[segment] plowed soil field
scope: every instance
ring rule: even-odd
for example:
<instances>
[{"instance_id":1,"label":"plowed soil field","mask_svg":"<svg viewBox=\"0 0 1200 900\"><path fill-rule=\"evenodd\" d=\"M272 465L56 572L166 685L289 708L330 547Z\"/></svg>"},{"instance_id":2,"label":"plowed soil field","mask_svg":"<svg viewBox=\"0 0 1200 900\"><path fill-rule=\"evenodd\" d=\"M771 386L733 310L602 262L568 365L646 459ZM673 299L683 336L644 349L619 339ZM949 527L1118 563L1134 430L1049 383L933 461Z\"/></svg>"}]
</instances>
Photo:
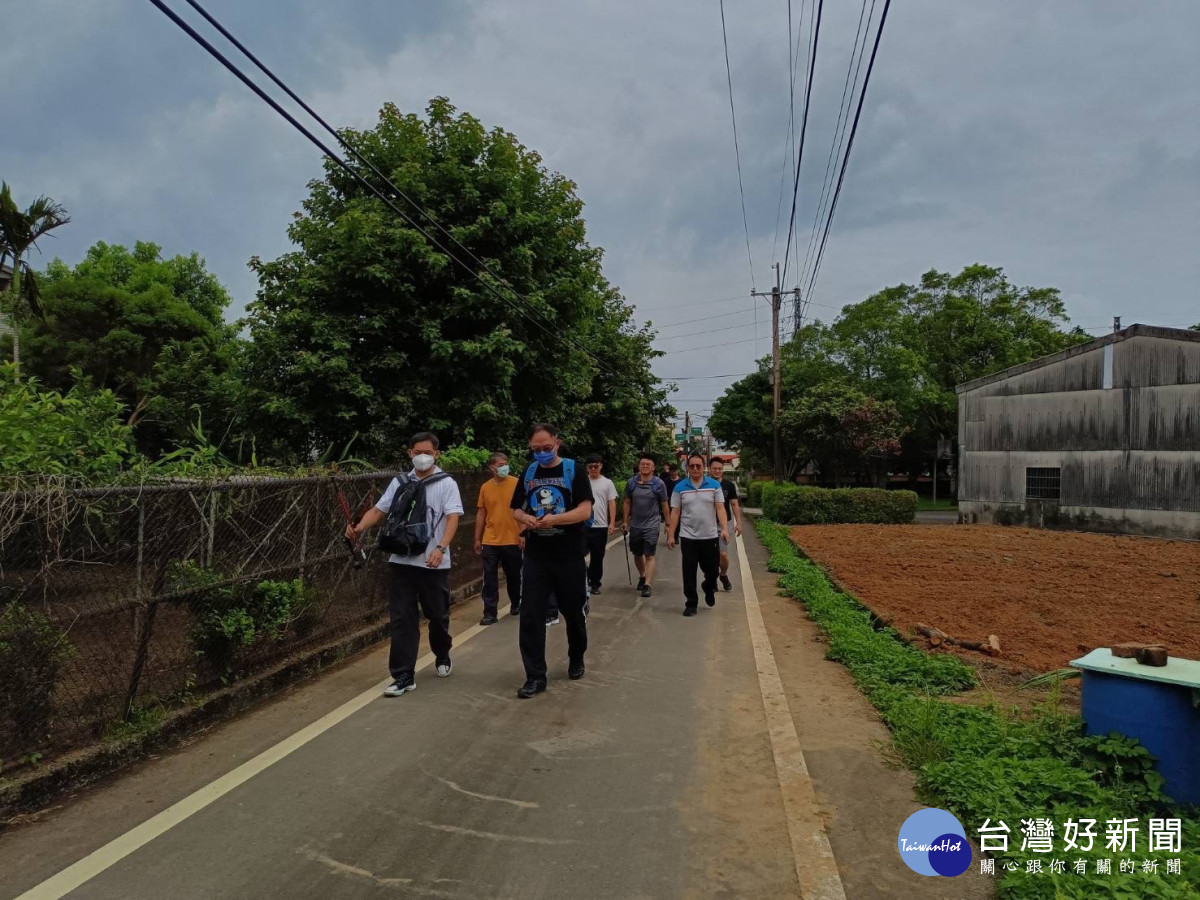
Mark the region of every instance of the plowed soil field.
<instances>
[{"instance_id":1,"label":"plowed soil field","mask_svg":"<svg viewBox=\"0 0 1200 900\"><path fill-rule=\"evenodd\" d=\"M1066 533L994 526L844 526L795 526L791 536L808 556L826 568L839 584L903 634L911 635L917 622L929 625L959 639L985 640L990 633L999 636L1003 655L998 661L1014 671L1047 671L1060 668L1092 649L1126 641L1161 641L1173 656L1200 660L1200 544L1131 537ZM981 661L987 658L971 651L954 650L966 660Z\"/></svg>"}]
</instances>

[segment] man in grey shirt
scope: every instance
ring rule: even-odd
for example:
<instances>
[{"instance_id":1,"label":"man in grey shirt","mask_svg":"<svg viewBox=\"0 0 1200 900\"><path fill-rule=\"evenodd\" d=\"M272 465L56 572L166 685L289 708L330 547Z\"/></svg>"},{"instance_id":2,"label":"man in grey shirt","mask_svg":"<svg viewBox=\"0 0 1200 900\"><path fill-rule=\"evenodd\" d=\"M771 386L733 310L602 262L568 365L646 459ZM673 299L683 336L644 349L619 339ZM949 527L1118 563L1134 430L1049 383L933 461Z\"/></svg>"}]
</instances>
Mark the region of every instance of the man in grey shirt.
<instances>
[{"instance_id":1,"label":"man in grey shirt","mask_svg":"<svg viewBox=\"0 0 1200 900\"><path fill-rule=\"evenodd\" d=\"M639 573L638 589L642 597L650 597L655 568L655 555L660 529L670 516L666 484L655 474L656 461L650 456L644 453L639 459L637 477L629 480L626 485L623 503L623 529L629 533L629 549L634 556L635 564Z\"/></svg>"},{"instance_id":2,"label":"man in grey shirt","mask_svg":"<svg viewBox=\"0 0 1200 900\"><path fill-rule=\"evenodd\" d=\"M720 544L728 542L728 525L724 505L724 496L720 483L705 474L705 458L696 452L687 458L687 478L677 484L670 498L671 515L667 530L667 547L672 549L678 535L682 556L685 603L684 616L696 616L698 603L696 569L698 564L705 576L702 586L708 607L714 606L719 569Z\"/></svg>"}]
</instances>

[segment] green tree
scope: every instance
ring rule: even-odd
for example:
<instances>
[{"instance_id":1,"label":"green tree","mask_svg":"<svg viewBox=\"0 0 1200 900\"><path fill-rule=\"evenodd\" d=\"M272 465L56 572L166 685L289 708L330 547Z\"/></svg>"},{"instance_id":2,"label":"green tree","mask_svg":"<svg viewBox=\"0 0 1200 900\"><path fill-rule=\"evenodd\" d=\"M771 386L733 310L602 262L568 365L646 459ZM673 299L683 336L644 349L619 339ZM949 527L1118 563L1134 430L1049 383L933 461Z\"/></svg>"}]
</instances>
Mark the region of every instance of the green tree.
<instances>
[{"instance_id":1,"label":"green tree","mask_svg":"<svg viewBox=\"0 0 1200 900\"><path fill-rule=\"evenodd\" d=\"M227 293L197 254L164 259L157 244L139 241L132 249L100 242L89 249L84 259L72 269L59 260L52 261L43 277L45 319L29 323L24 330L30 369L50 387L66 391L80 373L112 392L129 408L128 424L134 427L140 449L154 457L177 444L189 442L197 419L220 437L236 427L241 394L238 364L241 349L233 327L223 322L222 313L230 301Z\"/></svg>"},{"instance_id":2,"label":"green tree","mask_svg":"<svg viewBox=\"0 0 1200 900\"><path fill-rule=\"evenodd\" d=\"M670 411L662 386L650 371L652 332L634 326L629 307L602 275L600 249L589 246L574 183L545 169L539 156L500 128L489 130L442 99L434 99L423 117L385 105L373 130L344 130L346 139L520 295L488 287L338 167L327 163L324 179L316 180L287 233L297 248L273 261L251 260L261 286L246 320L252 339L248 362L264 427L277 437L278 452L313 452L359 433L358 452L383 459L398 454L409 432L428 426L450 443L508 447L523 445L530 422L541 419L558 423L573 450L596 449L622 464ZM438 242L479 271L469 254L397 198Z\"/></svg>"},{"instance_id":3,"label":"green tree","mask_svg":"<svg viewBox=\"0 0 1200 900\"><path fill-rule=\"evenodd\" d=\"M846 476L864 475L878 485L883 485L887 460L900 451L900 441L906 430L895 402L878 400L845 383L829 382L816 386L791 402L780 413L781 434L792 457L801 465L811 461L816 463L823 478L838 487Z\"/></svg>"},{"instance_id":4,"label":"green tree","mask_svg":"<svg viewBox=\"0 0 1200 900\"><path fill-rule=\"evenodd\" d=\"M0 267L11 260L11 281L0 306L0 318L7 317L12 325L12 342L13 378L20 378L21 346L21 322L26 308L41 316L40 292L38 282L27 260L28 251L36 246L38 239L55 229L71 222L64 207L45 196L38 197L24 211L18 207L6 182L0 182Z\"/></svg>"}]
</instances>

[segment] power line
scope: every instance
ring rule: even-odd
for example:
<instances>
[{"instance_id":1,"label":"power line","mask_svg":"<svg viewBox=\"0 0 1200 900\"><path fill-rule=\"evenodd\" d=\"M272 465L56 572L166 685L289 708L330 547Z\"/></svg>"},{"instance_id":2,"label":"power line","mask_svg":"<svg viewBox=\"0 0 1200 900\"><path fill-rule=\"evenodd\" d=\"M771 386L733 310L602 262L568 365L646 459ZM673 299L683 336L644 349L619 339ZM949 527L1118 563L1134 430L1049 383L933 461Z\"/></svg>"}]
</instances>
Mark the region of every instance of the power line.
<instances>
[{"instance_id":1,"label":"power line","mask_svg":"<svg viewBox=\"0 0 1200 900\"><path fill-rule=\"evenodd\" d=\"M473 275L498 298L548 334L559 339L570 348L582 353L595 362L599 370L614 376L618 374L587 349L574 344L566 336L556 333L502 294L478 272L449 250L362 175L335 153L201 35L160 0L149 1L189 36L334 162L391 208L438 249ZM411 199L364 157L276 76L195 0L186 0L190 5L331 134L357 159L372 170L395 194L405 200L461 247L516 297L533 310L531 303L488 267L450 233L429 213Z\"/></svg>"},{"instance_id":2,"label":"power line","mask_svg":"<svg viewBox=\"0 0 1200 900\"><path fill-rule=\"evenodd\" d=\"M822 181L822 191L816 208L798 283L803 283L808 273L812 254L815 249L816 237L821 216L826 209L826 204L832 184L833 164L835 159L839 158L845 143L846 129L849 122L849 110L853 95L852 87L857 90L859 73L865 53L866 42L874 12L876 0L871 0L871 8L864 27L864 14L866 10L866 0L862 0L860 16L843 86L843 93L839 102L839 112Z\"/></svg>"},{"instance_id":3,"label":"power line","mask_svg":"<svg viewBox=\"0 0 1200 900\"><path fill-rule=\"evenodd\" d=\"M673 349L658 351L664 355L670 355L678 353L689 352L697 350L708 349L730 346L753 342L755 338L749 338L736 341L731 341L714 344Z\"/></svg>"},{"instance_id":4,"label":"power line","mask_svg":"<svg viewBox=\"0 0 1200 900\"><path fill-rule=\"evenodd\" d=\"M855 114L837 183L829 209L820 245L807 286L810 291L818 277L830 229L842 188L866 95L891 1L885 0L870 59L864 78Z\"/></svg>"},{"instance_id":5,"label":"power line","mask_svg":"<svg viewBox=\"0 0 1200 900\"><path fill-rule=\"evenodd\" d=\"M704 306L719 303L729 303L744 300L747 295L743 294L735 297L715 299L702 301L690 301L647 309L646 312L651 312L688 307Z\"/></svg>"},{"instance_id":6,"label":"power line","mask_svg":"<svg viewBox=\"0 0 1200 900\"><path fill-rule=\"evenodd\" d=\"M803 110L799 147L797 154L792 203L783 267L783 274L780 280L781 284L786 283L786 278L791 244L794 228L800 173L810 106L814 71L819 42L820 27L823 8L823 0L819 0L815 20L815 31L809 55L809 66Z\"/></svg>"},{"instance_id":7,"label":"power line","mask_svg":"<svg viewBox=\"0 0 1200 900\"><path fill-rule=\"evenodd\" d=\"M777 245L783 198L785 193L786 175L795 152L794 108L795 100L794 93L796 66L799 56L799 40L803 30L804 4L802 0L801 7L800 25L796 32L796 38L794 47L792 37L792 0L788 0L788 31L787 36L788 50L789 90L789 115L788 128L784 134L783 163L781 170L777 208L777 218L775 226L772 250L772 260L777 261Z\"/></svg>"},{"instance_id":8,"label":"power line","mask_svg":"<svg viewBox=\"0 0 1200 900\"><path fill-rule=\"evenodd\" d=\"M750 372L744 373L730 373L715 375L693 376L681 376L675 377L659 376L662 381L667 382L729 378L738 378L745 377L756 373Z\"/></svg>"},{"instance_id":9,"label":"power line","mask_svg":"<svg viewBox=\"0 0 1200 900\"><path fill-rule=\"evenodd\" d=\"M729 94L739 189L743 219L752 291L755 290L754 279L754 270L751 253L741 168L733 94L724 9L724 0L720 0L720 12L725 59L727 70L727 79Z\"/></svg>"}]
</instances>

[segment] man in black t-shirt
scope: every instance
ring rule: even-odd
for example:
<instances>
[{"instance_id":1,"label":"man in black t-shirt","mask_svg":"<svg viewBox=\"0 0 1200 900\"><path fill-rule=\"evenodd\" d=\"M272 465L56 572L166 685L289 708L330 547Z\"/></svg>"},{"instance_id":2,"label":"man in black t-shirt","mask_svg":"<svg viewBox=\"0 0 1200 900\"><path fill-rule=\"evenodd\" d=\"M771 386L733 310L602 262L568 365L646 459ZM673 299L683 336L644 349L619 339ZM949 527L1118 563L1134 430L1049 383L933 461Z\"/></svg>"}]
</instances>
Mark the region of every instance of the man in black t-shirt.
<instances>
[{"instance_id":1,"label":"man in black t-shirt","mask_svg":"<svg viewBox=\"0 0 1200 900\"><path fill-rule=\"evenodd\" d=\"M740 537L742 532L741 525L741 509L737 486L732 480L723 477L724 463L721 459L715 457L710 460L708 469L710 477L721 485L729 530ZM732 585L728 576L729 556L726 545L721 544L719 576L723 590L728 591L732 590Z\"/></svg>"},{"instance_id":2,"label":"man in black t-shirt","mask_svg":"<svg viewBox=\"0 0 1200 900\"><path fill-rule=\"evenodd\" d=\"M559 456L561 445L556 427L540 423L533 428L529 445L536 462L520 474L511 504L514 517L525 530L525 562L519 643L527 681L518 691L519 698L527 699L547 689L545 648L547 602L552 592L556 597L561 617L565 620L568 646L568 676L573 681L583 677L587 636L584 606L586 598L586 577L584 531L592 510L593 496L586 468Z\"/></svg>"}]
</instances>

